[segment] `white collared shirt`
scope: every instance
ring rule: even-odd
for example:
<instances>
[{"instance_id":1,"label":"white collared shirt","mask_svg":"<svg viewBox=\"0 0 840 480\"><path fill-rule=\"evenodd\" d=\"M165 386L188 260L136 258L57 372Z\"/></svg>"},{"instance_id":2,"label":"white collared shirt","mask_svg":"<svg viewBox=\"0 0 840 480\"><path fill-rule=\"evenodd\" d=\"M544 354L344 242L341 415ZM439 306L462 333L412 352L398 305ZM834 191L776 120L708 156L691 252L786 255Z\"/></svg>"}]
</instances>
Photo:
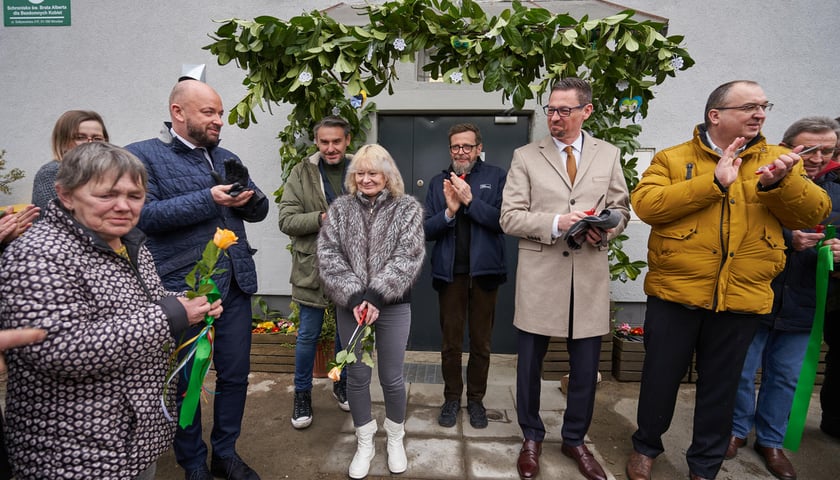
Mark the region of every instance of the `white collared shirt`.
<instances>
[{"instance_id":1,"label":"white collared shirt","mask_svg":"<svg viewBox=\"0 0 840 480\"><path fill-rule=\"evenodd\" d=\"M568 146L571 146L575 155L576 165L580 167L580 161L582 153L583 136L580 134L577 139L570 144L566 144L560 141L553 137L552 136L552 140L559 151L562 160L562 164L565 166L567 158L567 154L564 149Z\"/></svg>"},{"instance_id":2,"label":"white collared shirt","mask_svg":"<svg viewBox=\"0 0 840 480\"><path fill-rule=\"evenodd\" d=\"M212 158L211 158L207 149L203 147L198 147L193 144L189 141L176 133L173 128L170 128L170 132L172 136L178 139L192 150L199 149L203 154L205 158L208 162L212 171L214 169Z\"/></svg>"},{"instance_id":3,"label":"white collared shirt","mask_svg":"<svg viewBox=\"0 0 840 480\"><path fill-rule=\"evenodd\" d=\"M718 155L723 156L725 150L716 145L707 131L705 134L708 142L710 146ZM746 142L743 146L736 151L736 154L740 154L742 152L746 149Z\"/></svg>"}]
</instances>

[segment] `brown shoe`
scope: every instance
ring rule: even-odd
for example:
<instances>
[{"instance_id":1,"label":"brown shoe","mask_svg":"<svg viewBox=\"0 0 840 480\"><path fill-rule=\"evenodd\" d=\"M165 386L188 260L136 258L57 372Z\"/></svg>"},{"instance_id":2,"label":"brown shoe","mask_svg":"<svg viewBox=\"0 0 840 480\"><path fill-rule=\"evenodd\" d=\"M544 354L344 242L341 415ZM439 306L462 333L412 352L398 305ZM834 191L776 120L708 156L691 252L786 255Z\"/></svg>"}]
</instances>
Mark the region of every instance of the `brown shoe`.
<instances>
[{"instance_id":1,"label":"brown shoe","mask_svg":"<svg viewBox=\"0 0 840 480\"><path fill-rule=\"evenodd\" d=\"M692 473L690 473L690 480L710 480L693 473Z\"/></svg>"},{"instance_id":2,"label":"brown shoe","mask_svg":"<svg viewBox=\"0 0 840 480\"><path fill-rule=\"evenodd\" d=\"M626 467L626 472L629 480L651 480L651 472L654 459L638 452L634 451L628 460Z\"/></svg>"},{"instance_id":3,"label":"brown shoe","mask_svg":"<svg viewBox=\"0 0 840 480\"><path fill-rule=\"evenodd\" d=\"M561 452L567 456L573 459L577 462L579 470L588 480L607 480L605 472L584 443L578 446L573 446L563 443L561 447Z\"/></svg>"},{"instance_id":4,"label":"brown shoe","mask_svg":"<svg viewBox=\"0 0 840 480\"><path fill-rule=\"evenodd\" d=\"M517 463L517 468L519 475L522 480L527 480L534 479L539 473L539 457L541 453L541 442L525 439L521 448Z\"/></svg>"},{"instance_id":5,"label":"brown shoe","mask_svg":"<svg viewBox=\"0 0 840 480\"><path fill-rule=\"evenodd\" d=\"M730 438L729 444L725 454L725 459L731 459L735 457L738 453L738 449L746 445L747 441L746 439L740 438L734 435L733 434Z\"/></svg>"},{"instance_id":6,"label":"brown shoe","mask_svg":"<svg viewBox=\"0 0 840 480\"><path fill-rule=\"evenodd\" d=\"M791 463L784 453L783 449L777 448L763 447L756 442L754 446L755 451L762 457L769 472L781 480L796 480L796 473Z\"/></svg>"}]
</instances>

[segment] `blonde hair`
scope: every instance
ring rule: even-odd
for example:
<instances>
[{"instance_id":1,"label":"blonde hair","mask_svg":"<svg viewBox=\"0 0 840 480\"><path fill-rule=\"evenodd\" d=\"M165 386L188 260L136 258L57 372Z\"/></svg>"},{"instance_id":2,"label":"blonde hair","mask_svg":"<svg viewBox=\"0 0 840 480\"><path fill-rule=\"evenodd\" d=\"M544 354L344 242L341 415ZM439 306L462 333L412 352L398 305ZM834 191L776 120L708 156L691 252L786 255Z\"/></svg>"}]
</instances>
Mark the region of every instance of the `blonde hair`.
<instances>
[{"instance_id":1,"label":"blonde hair","mask_svg":"<svg viewBox=\"0 0 840 480\"><path fill-rule=\"evenodd\" d=\"M353 195L357 194L358 188L355 179L355 174L360 171L369 170L380 172L386 177L386 187L394 198L405 194L405 190L404 183L397 166L389 152L384 148L377 144L368 144L362 146L354 155L349 165L345 181L345 186L348 192Z\"/></svg>"}]
</instances>

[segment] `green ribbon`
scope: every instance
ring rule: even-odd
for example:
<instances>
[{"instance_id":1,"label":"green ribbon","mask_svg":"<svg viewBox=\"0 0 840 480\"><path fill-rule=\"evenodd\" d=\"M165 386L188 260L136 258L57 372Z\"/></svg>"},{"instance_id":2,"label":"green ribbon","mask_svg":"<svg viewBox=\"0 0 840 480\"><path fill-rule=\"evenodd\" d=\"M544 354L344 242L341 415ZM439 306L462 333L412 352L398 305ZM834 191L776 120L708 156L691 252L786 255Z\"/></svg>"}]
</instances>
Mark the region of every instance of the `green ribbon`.
<instances>
[{"instance_id":1,"label":"green ribbon","mask_svg":"<svg viewBox=\"0 0 840 480\"><path fill-rule=\"evenodd\" d=\"M204 321L205 325L197 337L194 349L193 364L188 377L188 386L181 407L179 417L179 427L184 428L192 425L198 406L204 380L209 369L212 358L212 335L214 318L206 314ZM200 284L212 284L212 290L205 295L211 304L222 297L213 279L201 279Z\"/></svg>"},{"instance_id":2,"label":"green ribbon","mask_svg":"<svg viewBox=\"0 0 840 480\"><path fill-rule=\"evenodd\" d=\"M783 446L792 451L797 452L800 445L806 421L810 400L812 395L823 337L824 318L828 289L829 272L833 270L834 263L833 256L829 246L822 246L822 239L818 244L818 252L816 276L816 307L814 320L796 388L792 404ZM835 237L835 229L832 224L826 228L824 240Z\"/></svg>"}]
</instances>

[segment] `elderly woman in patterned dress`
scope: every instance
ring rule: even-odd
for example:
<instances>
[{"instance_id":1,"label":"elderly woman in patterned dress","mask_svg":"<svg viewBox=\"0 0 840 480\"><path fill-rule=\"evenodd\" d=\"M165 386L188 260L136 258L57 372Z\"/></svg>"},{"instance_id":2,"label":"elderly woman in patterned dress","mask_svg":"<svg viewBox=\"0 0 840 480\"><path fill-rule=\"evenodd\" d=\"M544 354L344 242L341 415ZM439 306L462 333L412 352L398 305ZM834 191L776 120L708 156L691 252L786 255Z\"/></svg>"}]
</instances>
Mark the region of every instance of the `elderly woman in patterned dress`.
<instances>
[{"instance_id":1,"label":"elderly woman in patterned dress","mask_svg":"<svg viewBox=\"0 0 840 480\"><path fill-rule=\"evenodd\" d=\"M6 420L9 455L17 479L153 479L157 457L171 446L176 424L165 416L161 404L169 352L180 332L209 315L216 317L221 313L221 302L209 304L205 296L189 300L163 288L141 232L135 228L145 200L147 175L141 162L125 150L106 143L95 142L78 146L64 157L55 180L59 198L49 205L42 220L4 250L0 267L0 328L12 329L32 327L47 331L43 342L10 350L6 355L9 371Z\"/></svg>"}]
</instances>

